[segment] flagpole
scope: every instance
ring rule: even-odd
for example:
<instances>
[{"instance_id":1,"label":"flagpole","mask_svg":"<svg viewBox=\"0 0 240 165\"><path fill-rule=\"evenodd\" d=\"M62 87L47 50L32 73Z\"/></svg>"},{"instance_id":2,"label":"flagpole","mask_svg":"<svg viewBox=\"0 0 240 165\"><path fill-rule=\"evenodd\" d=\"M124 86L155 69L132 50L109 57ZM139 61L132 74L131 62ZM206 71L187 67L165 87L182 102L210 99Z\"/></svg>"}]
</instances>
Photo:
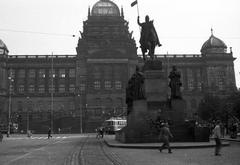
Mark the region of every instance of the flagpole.
<instances>
[{"instance_id":1,"label":"flagpole","mask_svg":"<svg viewBox=\"0 0 240 165\"><path fill-rule=\"evenodd\" d=\"M139 8L138 1L137 2L137 10L138 16L140 16L139 12Z\"/></svg>"}]
</instances>

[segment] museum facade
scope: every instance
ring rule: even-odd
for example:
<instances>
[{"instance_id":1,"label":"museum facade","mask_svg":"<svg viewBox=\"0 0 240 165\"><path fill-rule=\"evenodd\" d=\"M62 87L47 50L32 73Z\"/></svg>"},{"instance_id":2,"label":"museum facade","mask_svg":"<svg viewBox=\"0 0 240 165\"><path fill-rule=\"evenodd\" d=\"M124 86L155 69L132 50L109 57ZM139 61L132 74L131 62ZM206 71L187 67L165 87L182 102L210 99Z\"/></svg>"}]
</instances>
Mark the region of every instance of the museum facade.
<instances>
[{"instance_id":1,"label":"museum facade","mask_svg":"<svg viewBox=\"0 0 240 165\"><path fill-rule=\"evenodd\" d=\"M99 0L93 7L88 9L88 19L83 22L83 29L76 48L76 55L10 55L6 45L0 40L0 124L7 123L10 118L11 123L17 123L19 130L25 131L29 129L39 133L46 132L48 127L52 127L55 132L60 128L62 132L70 133L79 132L92 132L105 120L113 116L122 116L126 115L127 107L125 101L125 90L128 80L134 72L137 65L143 66L143 61L141 56L137 54L137 50L136 43L131 32L129 32L128 22L124 19L124 13L121 7L121 11L116 4L109 0ZM227 46L223 41L211 34L208 40L202 45L200 54L159 54L155 57L162 61L162 67L166 77L166 82L169 81L167 77L173 65L177 66L182 75L181 79L183 84L182 89L182 94L187 104L187 114L190 119L195 114L199 104L204 94L209 93L220 96L226 96L236 90L234 67L234 58L231 48L227 52ZM169 96L166 93L166 100Z\"/></svg>"}]
</instances>

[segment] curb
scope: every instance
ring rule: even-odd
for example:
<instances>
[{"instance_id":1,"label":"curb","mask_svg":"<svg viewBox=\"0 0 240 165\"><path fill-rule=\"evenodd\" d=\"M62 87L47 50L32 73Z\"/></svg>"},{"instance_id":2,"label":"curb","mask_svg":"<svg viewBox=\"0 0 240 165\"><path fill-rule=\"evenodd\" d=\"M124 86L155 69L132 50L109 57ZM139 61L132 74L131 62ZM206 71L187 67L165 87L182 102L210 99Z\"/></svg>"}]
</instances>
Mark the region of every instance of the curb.
<instances>
[{"instance_id":1,"label":"curb","mask_svg":"<svg viewBox=\"0 0 240 165\"><path fill-rule=\"evenodd\" d=\"M222 138L220 139L223 141L227 141L236 142L240 142L240 140L236 139ZM209 138L213 140L215 138Z\"/></svg>"},{"instance_id":2,"label":"curb","mask_svg":"<svg viewBox=\"0 0 240 165\"><path fill-rule=\"evenodd\" d=\"M140 146L141 145L127 144L125 146L124 142L123 144L111 144L107 142L108 141L104 139L104 143L109 147L116 148L121 148L138 149L158 149L161 143L159 143L159 146L147 145L149 146L144 145ZM171 145L171 148L174 149L185 149L202 148L210 148L215 147L215 144L204 144L202 145L189 145L183 146ZM230 143L226 142L222 142L222 145L223 147L230 146Z\"/></svg>"}]
</instances>

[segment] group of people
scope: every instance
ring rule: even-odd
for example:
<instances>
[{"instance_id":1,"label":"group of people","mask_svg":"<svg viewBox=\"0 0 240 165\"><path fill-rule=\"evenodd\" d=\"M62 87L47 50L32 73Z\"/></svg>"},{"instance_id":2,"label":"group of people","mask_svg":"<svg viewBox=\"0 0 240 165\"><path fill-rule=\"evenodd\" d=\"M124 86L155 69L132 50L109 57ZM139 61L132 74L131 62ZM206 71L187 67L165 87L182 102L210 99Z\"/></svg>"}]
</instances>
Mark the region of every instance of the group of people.
<instances>
[{"instance_id":1,"label":"group of people","mask_svg":"<svg viewBox=\"0 0 240 165\"><path fill-rule=\"evenodd\" d=\"M96 137L97 139L105 137L104 136L104 127L99 127L97 128L96 129L96 135L97 133Z\"/></svg>"},{"instance_id":2,"label":"group of people","mask_svg":"<svg viewBox=\"0 0 240 165\"><path fill-rule=\"evenodd\" d=\"M168 149L168 153L172 153L169 141L171 140L169 139L174 137L173 136L169 128L169 127L168 123L162 123L160 127L159 135L159 139L163 142L162 146L159 147L159 150L161 153L164 148ZM220 156L221 146L222 145L221 140L222 135L221 134L221 123L218 119L215 123L215 125L212 131L213 134L212 134L216 144L215 147L215 153L214 151L215 156Z\"/></svg>"}]
</instances>

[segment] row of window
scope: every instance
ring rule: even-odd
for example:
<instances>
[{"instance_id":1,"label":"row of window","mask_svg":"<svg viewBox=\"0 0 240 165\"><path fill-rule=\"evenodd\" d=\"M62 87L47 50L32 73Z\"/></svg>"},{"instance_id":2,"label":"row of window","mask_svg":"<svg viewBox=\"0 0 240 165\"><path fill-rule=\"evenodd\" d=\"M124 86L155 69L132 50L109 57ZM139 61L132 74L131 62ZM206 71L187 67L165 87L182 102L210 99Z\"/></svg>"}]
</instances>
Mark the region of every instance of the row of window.
<instances>
[{"instance_id":1,"label":"row of window","mask_svg":"<svg viewBox=\"0 0 240 165\"><path fill-rule=\"evenodd\" d=\"M45 85L41 84L36 88L35 89L35 85L31 84L29 86L28 84L27 91L30 93L34 93L36 92L41 93L45 93L46 89ZM65 84L59 84L58 88L58 92L61 93L65 93L63 92L69 91L70 93L74 93L75 91L75 84L70 84L68 90L67 87L66 88ZM24 85L20 84L19 86L18 84L17 91L19 93L23 93L25 92L25 88ZM56 88L54 84L52 85L54 86L50 85L48 87L48 91L51 92L56 92ZM13 87L11 84L10 89L11 94L14 90L13 91Z\"/></svg>"},{"instance_id":2,"label":"row of window","mask_svg":"<svg viewBox=\"0 0 240 165\"><path fill-rule=\"evenodd\" d=\"M54 70L48 69L31 69L27 70L23 69L18 69L20 70L10 70L10 71L9 75L13 78L17 77L20 78L25 78L27 76L29 78L34 78L38 75L39 78L45 78L48 72L49 77L53 77L54 79L58 74L58 77L63 78L65 78L67 75L67 70L65 69L57 69L59 70L53 69ZM68 76L68 77L72 78L76 77L75 73L75 69L69 69Z\"/></svg>"},{"instance_id":3,"label":"row of window","mask_svg":"<svg viewBox=\"0 0 240 165\"><path fill-rule=\"evenodd\" d=\"M95 90L100 90L103 86L106 90L110 90L114 88L118 90L121 90L122 88L122 82L120 81L114 81L116 82L109 81L105 81L103 82L104 84L101 83L101 81L94 81L93 84L93 86Z\"/></svg>"}]
</instances>

